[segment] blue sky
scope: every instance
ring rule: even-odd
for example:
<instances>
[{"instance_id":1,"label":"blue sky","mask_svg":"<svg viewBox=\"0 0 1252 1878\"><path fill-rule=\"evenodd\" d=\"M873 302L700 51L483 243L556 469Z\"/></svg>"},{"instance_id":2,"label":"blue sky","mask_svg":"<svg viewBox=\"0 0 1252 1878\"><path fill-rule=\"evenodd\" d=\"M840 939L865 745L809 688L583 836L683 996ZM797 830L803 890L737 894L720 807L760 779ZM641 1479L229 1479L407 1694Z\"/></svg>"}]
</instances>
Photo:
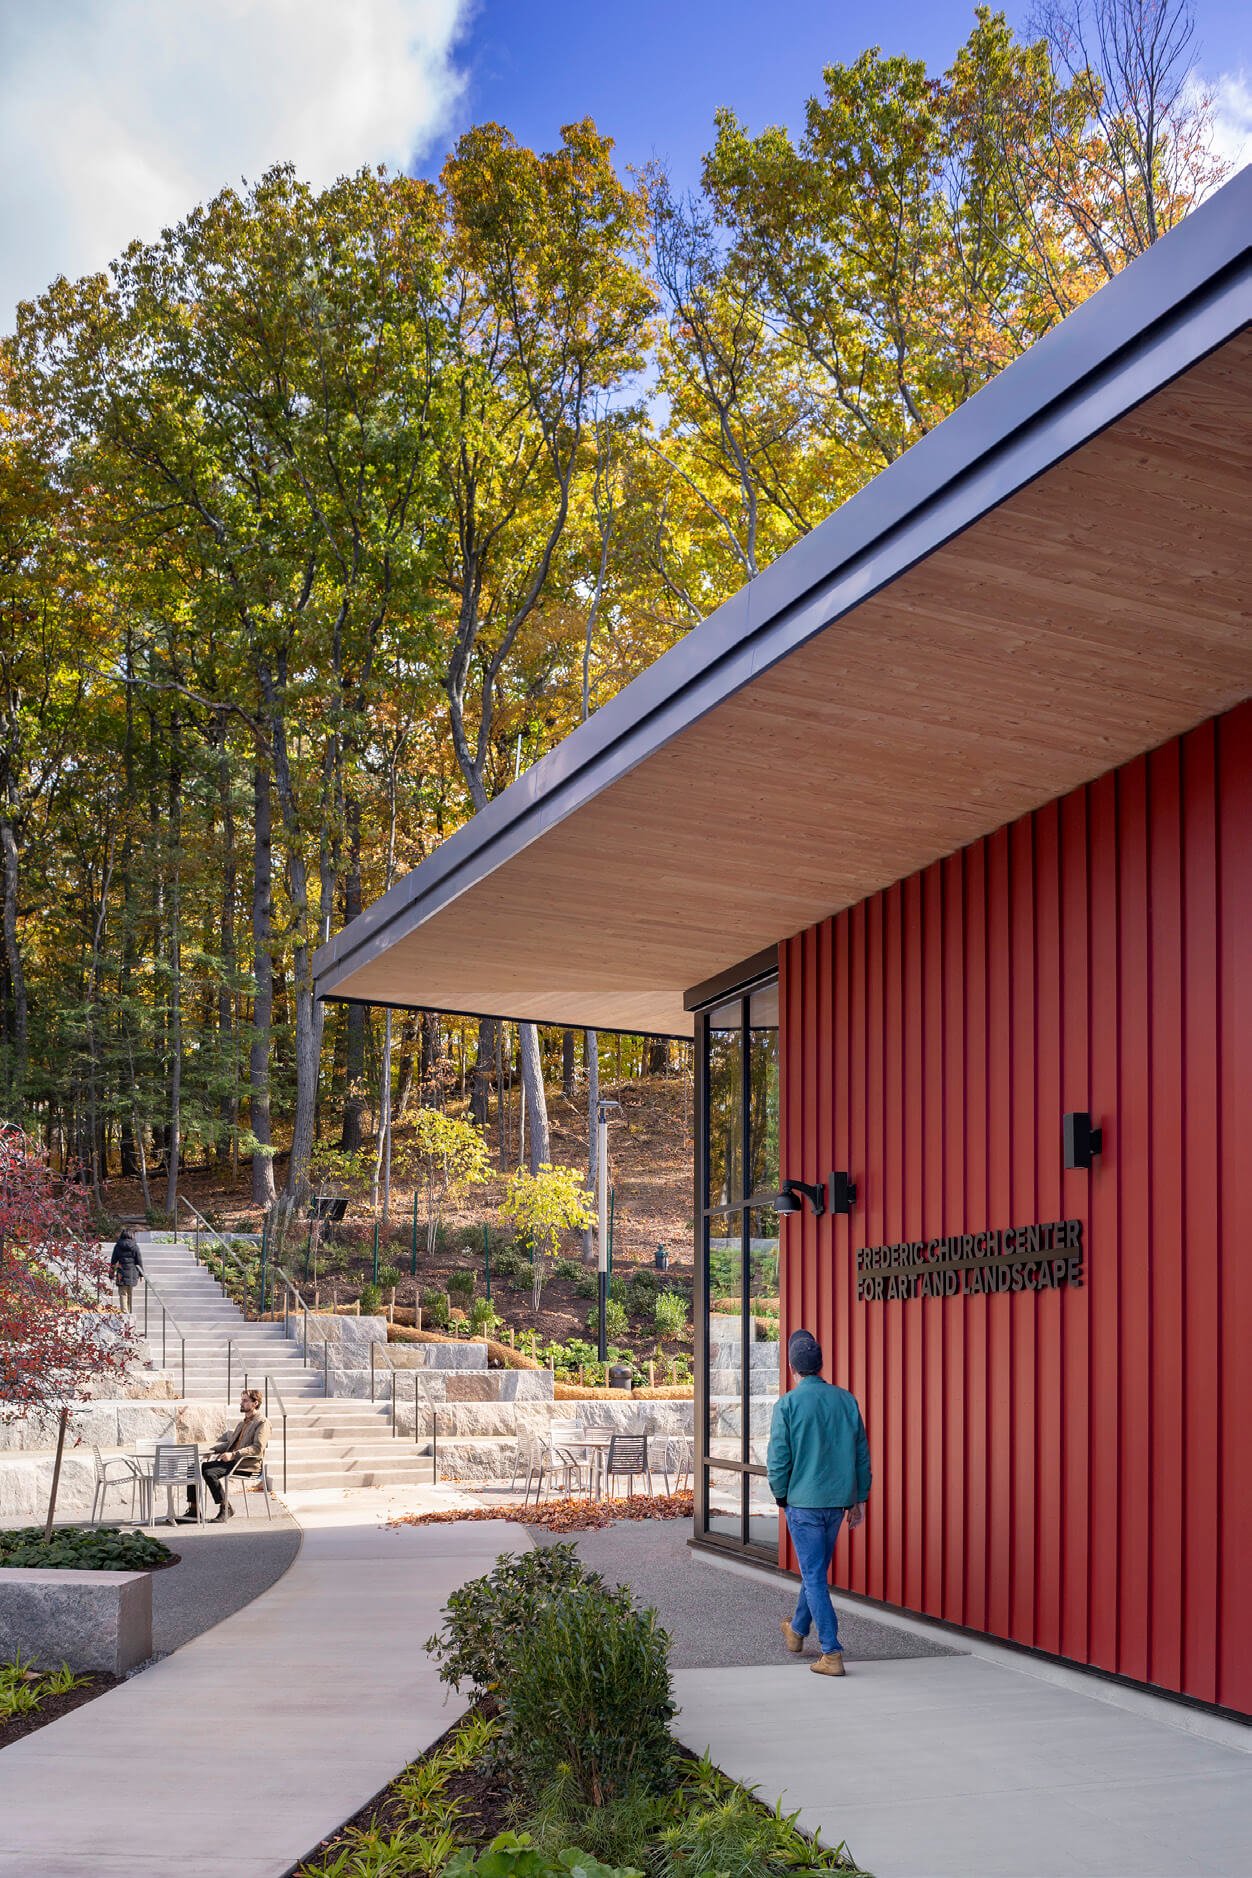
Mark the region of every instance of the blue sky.
<instances>
[{"instance_id":1,"label":"blue sky","mask_svg":"<svg viewBox=\"0 0 1252 1878\"><path fill-rule=\"evenodd\" d=\"M525 142L549 148L563 123L588 113L616 139L622 159L636 165L660 155L684 186L696 182L717 107L729 104L754 130L779 121L795 128L826 64L851 61L869 44L922 57L935 72L944 69L973 26L974 6L939 0L880 0L871 8L833 4L828 0L636 0L608 6L592 0L481 0L463 36L461 54L467 85L456 115L461 123L493 119L505 123ZM1252 71L1252 7L1229 0L1198 0L1199 64L1210 79ZM1006 8L1011 22L1022 31L1029 6Z\"/></svg>"},{"instance_id":2,"label":"blue sky","mask_svg":"<svg viewBox=\"0 0 1252 1878\"><path fill-rule=\"evenodd\" d=\"M474 121L502 120L524 141L551 149L564 122L589 114L614 138L625 165L665 158L680 188L696 183L718 105L732 105L755 131L773 121L796 126L827 62L852 59L870 42L916 54L941 71L970 30L973 9L943 0L881 0L872 10L841 7L826 0L410 0L89 0L0 0L0 332L10 327L16 300L41 292L60 272L72 277L106 266L134 238L150 239L222 188L287 160L318 187L366 163L435 171L456 134ZM1245 0L1198 0L1198 70L1217 93L1222 144L1230 155L1252 156L1252 11ZM1020 23L1029 0L1010 13Z\"/></svg>"}]
</instances>

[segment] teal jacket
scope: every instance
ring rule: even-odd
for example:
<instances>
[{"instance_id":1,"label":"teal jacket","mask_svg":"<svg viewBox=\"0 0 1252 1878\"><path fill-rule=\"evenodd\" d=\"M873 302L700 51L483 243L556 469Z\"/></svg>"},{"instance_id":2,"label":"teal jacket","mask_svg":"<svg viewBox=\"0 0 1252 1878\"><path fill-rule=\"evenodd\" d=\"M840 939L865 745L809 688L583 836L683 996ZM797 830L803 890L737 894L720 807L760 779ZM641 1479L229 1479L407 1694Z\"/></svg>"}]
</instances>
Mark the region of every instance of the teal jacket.
<instances>
[{"instance_id":1,"label":"teal jacket","mask_svg":"<svg viewBox=\"0 0 1252 1878\"><path fill-rule=\"evenodd\" d=\"M777 1502L805 1508L850 1507L866 1500L871 1484L869 1444L859 1406L851 1393L816 1376L805 1376L776 1403L773 1411L767 1457L768 1484Z\"/></svg>"}]
</instances>

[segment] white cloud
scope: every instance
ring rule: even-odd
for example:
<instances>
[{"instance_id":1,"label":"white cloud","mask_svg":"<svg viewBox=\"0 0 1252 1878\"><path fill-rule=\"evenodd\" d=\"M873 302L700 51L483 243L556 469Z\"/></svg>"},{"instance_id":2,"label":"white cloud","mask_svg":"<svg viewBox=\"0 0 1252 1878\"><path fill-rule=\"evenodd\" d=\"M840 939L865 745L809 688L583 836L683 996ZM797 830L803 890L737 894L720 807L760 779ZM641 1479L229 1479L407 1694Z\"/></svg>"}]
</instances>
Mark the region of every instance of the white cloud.
<instances>
[{"instance_id":1,"label":"white cloud","mask_svg":"<svg viewBox=\"0 0 1252 1878\"><path fill-rule=\"evenodd\" d=\"M1252 80L1246 72L1225 73L1208 87L1213 102L1215 151L1237 169L1252 161Z\"/></svg>"},{"instance_id":2,"label":"white cloud","mask_svg":"<svg viewBox=\"0 0 1252 1878\"><path fill-rule=\"evenodd\" d=\"M0 0L0 331L10 329L16 300L37 294L60 273L73 277L105 266L134 237L151 238L220 188L287 159L317 185L367 163L408 164L445 128L461 87L454 51L468 0Z\"/></svg>"}]
</instances>

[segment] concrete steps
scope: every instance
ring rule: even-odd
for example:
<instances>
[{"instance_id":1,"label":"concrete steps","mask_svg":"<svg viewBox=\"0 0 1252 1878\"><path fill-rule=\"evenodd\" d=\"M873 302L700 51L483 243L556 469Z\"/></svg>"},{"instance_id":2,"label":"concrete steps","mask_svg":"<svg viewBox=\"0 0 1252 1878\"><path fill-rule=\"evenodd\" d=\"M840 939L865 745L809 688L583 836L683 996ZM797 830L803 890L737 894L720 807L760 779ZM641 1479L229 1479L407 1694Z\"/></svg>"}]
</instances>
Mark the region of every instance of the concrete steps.
<instances>
[{"instance_id":1,"label":"concrete steps","mask_svg":"<svg viewBox=\"0 0 1252 1878\"><path fill-rule=\"evenodd\" d=\"M281 1485L284 1477L283 1421L277 1394L286 1410L285 1482L288 1492L430 1484L432 1462L429 1439L414 1440L410 1410L408 1435L392 1435L390 1401L326 1395L321 1362L304 1363L300 1344L286 1337L281 1323L248 1320L185 1244L144 1245L145 1277L152 1293L148 1301L148 1344L160 1359L160 1304L167 1311L165 1365L180 1381L184 1347L188 1397L223 1398L229 1373L232 1396L248 1379L257 1387L270 1378L269 1410L272 1430L269 1458L270 1481ZM390 1369L380 1368L379 1379L390 1383ZM501 1404L475 1405L500 1411Z\"/></svg>"}]
</instances>

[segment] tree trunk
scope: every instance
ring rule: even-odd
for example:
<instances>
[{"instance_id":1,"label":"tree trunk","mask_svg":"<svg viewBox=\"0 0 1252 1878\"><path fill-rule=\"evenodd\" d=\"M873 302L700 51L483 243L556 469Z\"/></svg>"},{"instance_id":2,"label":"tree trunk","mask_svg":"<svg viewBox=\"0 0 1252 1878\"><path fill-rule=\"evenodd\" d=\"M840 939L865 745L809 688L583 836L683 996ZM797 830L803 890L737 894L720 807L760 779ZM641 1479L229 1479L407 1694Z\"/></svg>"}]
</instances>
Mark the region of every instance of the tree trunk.
<instances>
[{"instance_id":1,"label":"tree trunk","mask_svg":"<svg viewBox=\"0 0 1252 1878\"><path fill-rule=\"evenodd\" d=\"M15 1119L20 1112L25 1089L28 1063L28 999L17 926L19 866L19 852L14 822L7 816L0 824L0 851L3 861L3 945L12 1013L13 1056L9 1081Z\"/></svg>"},{"instance_id":2,"label":"tree trunk","mask_svg":"<svg viewBox=\"0 0 1252 1878\"><path fill-rule=\"evenodd\" d=\"M169 1114L169 1149L167 1166L166 1215L173 1222L177 1214L177 1192L181 1161L181 1107L183 1056L181 959L181 805L182 779L179 752L179 724L176 716L171 725L171 756L169 772L169 833L171 880L170 905L170 996L169 1019L170 1079Z\"/></svg>"},{"instance_id":3,"label":"tree trunk","mask_svg":"<svg viewBox=\"0 0 1252 1878\"><path fill-rule=\"evenodd\" d=\"M648 1037L643 1040L643 1075L648 1076L662 1076L668 1072L668 1042L664 1037Z\"/></svg>"},{"instance_id":4,"label":"tree trunk","mask_svg":"<svg viewBox=\"0 0 1252 1878\"><path fill-rule=\"evenodd\" d=\"M424 1012L420 1014L421 1069L420 1106L427 1108L441 1108L443 1101L443 1040L439 1015L433 1012Z\"/></svg>"},{"instance_id":5,"label":"tree trunk","mask_svg":"<svg viewBox=\"0 0 1252 1878\"><path fill-rule=\"evenodd\" d=\"M562 1095L567 1100L572 1100L575 1092L575 1032L567 1028L562 1034Z\"/></svg>"},{"instance_id":6,"label":"tree trunk","mask_svg":"<svg viewBox=\"0 0 1252 1878\"><path fill-rule=\"evenodd\" d=\"M354 1152L361 1147L364 1133L367 1008L362 1005L348 1005L345 1016L346 1054L344 1106L339 1146L343 1151ZM350 795L345 808L348 831L348 864L343 897L345 923L350 923L362 911L361 821L359 804Z\"/></svg>"},{"instance_id":7,"label":"tree trunk","mask_svg":"<svg viewBox=\"0 0 1252 1878\"><path fill-rule=\"evenodd\" d=\"M519 1025L522 1082L528 1119L528 1164L531 1174L536 1173L540 1165L549 1162L551 1157L548 1114L537 1025L531 1023Z\"/></svg>"},{"instance_id":8,"label":"tree trunk","mask_svg":"<svg viewBox=\"0 0 1252 1878\"><path fill-rule=\"evenodd\" d=\"M397 1057L397 1081L395 1111L395 1121L403 1121L408 1109L415 1077L415 1060L419 1026L417 1014L408 1013L401 1020Z\"/></svg>"},{"instance_id":9,"label":"tree trunk","mask_svg":"<svg viewBox=\"0 0 1252 1878\"><path fill-rule=\"evenodd\" d=\"M59 1411L58 1424L58 1434L48 1507L43 1534L44 1543L48 1543L51 1538L59 1487L66 1433L70 1409L64 1405Z\"/></svg>"},{"instance_id":10,"label":"tree trunk","mask_svg":"<svg viewBox=\"0 0 1252 1878\"><path fill-rule=\"evenodd\" d=\"M470 1116L477 1127L485 1128L488 1122L490 1093L498 1047L498 1027L494 1019L484 1018L479 1020L477 1050L470 1095Z\"/></svg>"},{"instance_id":11,"label":"tree trunk","mask_svg":"<svg viewBox=\"0 0 1252 1878\"><path fill-rule=\"evenodd\" d=\"M222 818L223 848L222 890L219 915L219 944L221 968L217 997L217 1016L220 1059L227 1086L221 1100L219 1116L222 1131L216 1143L216 1160L220 1169L233 1165L238 1133L239 1113L239 1090L235 1039L237 958L235 926L237 889L237 861L230 761L224 727L219 760L219 787Z\"/></svg>"},{"instance_id":12,"label":"tree trunk","mask_svg":"<svg viewBox=\"0 0 1252 1878\"><path fill-rule=\"evenodd\" d=\"M251 1132L262 1150L272 1143L270 1103L270 1061L273 1006L272 901L272 817L270 780L263 759L258 758L253 777L255 843L254 852L252 911L254 997L252 1038L250 1050L250 1104ZM273 1207L276 1196L272 1156L255 1150L252 1159L252 1200L266 1211Z\"/></svg>"}]
</instances>

